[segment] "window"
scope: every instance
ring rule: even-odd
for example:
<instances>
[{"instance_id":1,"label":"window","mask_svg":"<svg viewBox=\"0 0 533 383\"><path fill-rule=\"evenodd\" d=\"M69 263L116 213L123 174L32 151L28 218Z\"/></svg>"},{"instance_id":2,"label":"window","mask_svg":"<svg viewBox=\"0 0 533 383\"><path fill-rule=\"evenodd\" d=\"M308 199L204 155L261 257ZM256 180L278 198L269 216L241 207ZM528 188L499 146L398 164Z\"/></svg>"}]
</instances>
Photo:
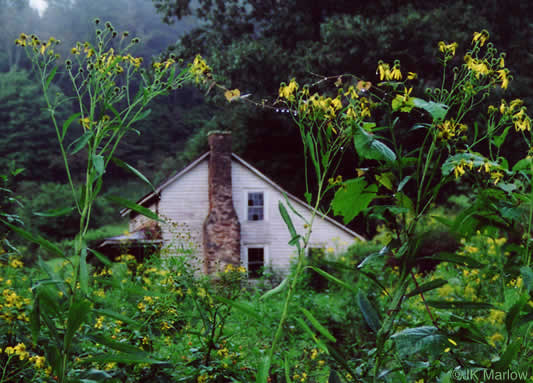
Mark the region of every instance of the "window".
<instances>
[{"instance_id":1,"label":"window","mask_svg":"<svg viewBox=\"0 0 533 383\"><path fill-rule=\"evenodd\" d=\"M264 220L264 197L263 192L249 192L247 200L248 200L248 207L247 211L248 221L259 221Z\"/></svg>"},{"instance_id":2,"label":"window","mask_svg":"<svg viewBox=\"0 0 533 383\"><path fill-rule=\"evenodd\" d=\"M249 278L258 278L261 276L264 265L264 248L255 247L251 247L247 249L248 263L248 272Z\"/></svg>"}]
</instances>

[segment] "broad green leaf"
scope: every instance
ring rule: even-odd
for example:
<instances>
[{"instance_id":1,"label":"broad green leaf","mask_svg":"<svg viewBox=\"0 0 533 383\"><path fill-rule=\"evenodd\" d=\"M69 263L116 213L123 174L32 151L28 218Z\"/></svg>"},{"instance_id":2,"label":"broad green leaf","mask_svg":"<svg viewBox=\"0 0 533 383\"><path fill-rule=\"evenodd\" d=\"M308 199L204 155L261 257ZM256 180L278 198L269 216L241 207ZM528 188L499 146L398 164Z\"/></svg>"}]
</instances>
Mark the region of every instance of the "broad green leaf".
<instances>
[{"instance_id":1,"label":"broad green leaf","mask_svg":"<svg viewBox=\"0 0 533 383\"><path fill-rule=\"evenodd\" d=\"M51 82L55 76L56 72L57 72L58 66L55 66L47 77L44 88L45 93L47 91Z\"/></svg>"},{"instance_id":2,"label":"broad green leaf","mask_svg":"<svg viewBox=\"0 0 533 383\"><path fill-rule=\"evenodd\" d=\"M448 338L441 334L437 328L432 326L422 326L420 327L406 329L391 336L391 337L395 342L400 353L404 355L410 355L433 348L442 349L446 344Z\"/></svg>"},{"instance_id":3,"label":"broad green leaf","mask_svg":"<svg viewBox=\"0 0 533 383\"><path fill-rule=\"evenodd\" d=\"M111 375L105 371L92 368L88 370L71 370L76 379L79 379L79 383L89 383L101 381L105 381L112 378L112 375Z\"/></svg>"},{"instance_id":4,"label":"broad green leaf","mask_svg":"<svg viewBox=\"0 0 533 383\"><path fill-rule=\"evenodd\" d=\"M407 298L418 295L418 294L438 288L448 283L449 282L443 279L437 279L432 281L431 281L422 285L405 295L406 299Z\"/></svg>"},{"instance_id":5,"label":"broad green leaf","mask_svg":"<svg viewBox=\"0 0 533 383\"><path fill-rule=\"evenodd\" d=\"M112 157L112 161L118 166L134 174L135 175L150 186L152 190L156 190L152 184L148 179L148 178L144 176L141 172L132 166L125 162L115 157Z\"/></svg>"},{"instance_id":6,"label":"broad green leaf","mask_svg":"<svg viewBox=\"0 0 533 383\"><path fill-rule=\"evenodd\" d=\"M396 154L386 145L382 142L375 138L375 136L362 128L360 128L358 133L354 137L354 145L359 156L365 159L371 159L383 161L392 162L396 160Z\"/></svg>"},{"instance_id":7,"label":"broad green leaf","mask_svg":"<svg viewBox=\"0 0 533 383\"><path fill-rule=\"evenodd\" d=\"M361 211L365 209L376 196L378 187L375 184L368 186L366 181L362 178L356 178L345 181L342 187L337 190L331 204L334 214L343 216L343 220L344 224L347 224L353 220Z\"/></svg>"},{"instance_id":8,"label":"broad green leaf","mask_svg":"<svg viewBox=\"0 0 533 383\"><path fill-rule=\"evenodd\" d=\"M385 173L375 175L376 180L382 185L389 190L393 190L393 183L392 178L393 180L393 175L390 171Z\"/></svg>"},{"instance_id":9,"label":"broad green leaf","mask_svg":"<svg viewBox=\"0 0 533 383\"><path fill-rule=\"evenodd\" d=\"M514 172L522 170L530 170L531 168L532 163L533 159L529 158L525 158L520 160L513 166L512 171Z\"/></svg>"},{"instance_id":10,"label":"broad green leaf","mask_svg":"<svg viewBox=\"0 0 533 383\"><path fill-rule=\"evenodd\" d=\"M426 300L426 303L430 306L438 308L449 309L494 309L495 307L488 303L468 301L444 301L430 300Z\"/></svg>"},{"instance_id":11,"label":"broad green leaf","mask_svg":"<svg viewBox=\"0 0 533 383\"><path fill-rule=\"evenodd\" d=\"M499 371L503 371L508 369L510 365L513 360L517 360L517 355L523 343L522 340L515 339L512 343L508 344L505 351L501 356L499 360L494 364L494 369Z\"/></svg>"},{"instance_id":12,"label":"broad green leaf","mask_svg":"<svg viewBox=\"0 0 533 383\"><path fill-rule=\"evenodd\" d=\"M74 141L68 146L67 151L72 155L74 155L85 147L94 134L92 130L88 130L81 136Z\"/></svg>"},{"instance_id":13,"label":"broad green leaf","mask_svg":"<svg viewBox=\"0 0 533 383\"><path fill-rule=\"evenodd\" d=\"M219 301L223 303L233 307L236 309L256 318L257 320L262 321L261 317L254 308L253 306L247 303L231 300L224 297L215 295L214 298Z\"/></svg>"},{"instance_id":14,"label":"broad green leaf","mask_svg":"<svg viewBox=\"0 0 533 383\"><path fill-rule=\"evenodd\" d=\"M70 125L74 120L78 119L81 115L81 113L74 113L76 114L72 114L63 124L62 127L61 140L63 140Z\"/></svg>"},{"instance_id":15,"label":"broad green leaf","mask_svg":"<svg viewBox=\"0 0 533 383\"><path fill-rule=\"evenodd\" d=\"M524 285L528 290L530 293L533 292L533 270L530 268L532 267L524 266L520 268L521 275L523 279L524 283Z\"/></svg>"},{"instance_id":16,"label":"broad green leaf","mask_svg":"<svg viewBox=\"0 0 533 383\"><path fill-rule=\"evenodd\" d=\"M105 198L114 203L134 211L140 214L149 218L160 222L164 222L158 215L149 209L135 203L126 199L116 196L109 195L105 197Z\"/></svg>"},{"instance_id":17,"label":"broad green leaf","mask_svg":"<svg viewBox=\"0 0 533 383\"><path fill-rule=\"evenodd\" d=\"M444 120L448 111L449 107L445 104L437 103L430 101L429 102L419 98L413 97L412 98L415 107L422 109L428 112L432 117L434 121L440 120Z\"/></svg>"},{"instance_id":18,"label":"broad green leaf","mask_svg":"<svg viewBox=\"0 0 533 383\"><path fill-rule=\"evenodd\" d=\"M8 227L13 231L22 237L28 240L41 246L51 252L61 256L64 256L63 252L55 245L49 241L40 236L36 234L32 234L29 232L19 227L13 225L1 219L0 221Z\"/></svg>"},{"instance_id":19,"label":"broad green leaf","mask_svg":"<svg viewBox=\"0 0 533 383\"><path fill-rule=\"evenodd\" d=\"M504 142L506 138L511 127L512 126L507 126L504 130L501 135L492 137L492 143L498 148L500 148Z\"/></svg>"},{"instance_id":20,"label":"broad green leaf","mask_svg":"<svg viewBox=\"0 0 533 383\"><path fill-rule=\"evenodd\" d=\"M283 279L283 280L279 285L263 294L259 299L262 300L266 299L272 296L282 292L288 285L288 279L287 277Z\"/></svg>"},{"instance_id":21,"label":"broad green leaf","mask_svg":"<svg viewBox=\"0 0 533 383\"><path fill-rule=\"evenodd\" d=\"M414 100L414 98L410 97L409 97L406 102L405 97L406 96L399 94L397 94L395 98L392 100L391 105L393 111L407 112L407 113L411 111L415 105Z\"/></svg>"},{"instance_id":22,"label":"broad green leaf","mask_svg":"<svg viewBox=\"0 0 533 383\"><path fill-rule=\"evenodd\" d=\"M510 339L518 321L520 313L522 309L527 302L529 295L523 294L517 302L511 306L507 313L505 320L505 325L509 340Z\"/></svg>"},{"instance_id":23,"label":"broad green leaf","mask_svg":"<svg viewBox=\"0 0 533 383\"><path fill-rule=\"evenodd\" d=\"M334 336L323 326L319 323L317 319L313 316L311 312L306 309L302 307L300 309L309 321L318 332L322 335L329 340L333 342L337 342Z\"/></svg>"},{"instance_id":24,"label":"broad green leaf","mask_svg":"<svg viewBox=\"0 0 533 383\"><path fill-rule=\"evenodd\" d=\"M269 374L270 366L270 360L268 356L269 355L262 357L259 362L258 370L256 378L256 383L267 383Z\"/></svg>"},{"instance_id":25,"label":"broad green leaf","mask_svg":"<svg viewBox=\"0 0 533 383\"><path fill-rule=\"evenodd\" d=\"M370 302L365 295L359 292L357 296L357 300L359 308L361 311L365 320L365 321L372 330L377 333L381 326L380 321L378 315L376 311Z\"/></svg>"},{"instance_id":26,"label":"broad green leaf","mask_svg":"<svg viewBox=\"0 0 533 383\"><path fill-rule=\"evenodd\" d=\"M324 271L319 268L312 266L308 266L308 267L324 277L337 284L342 287L346 288L354 293L358 293L358 290L353 287L345 282Z\"/></svg>"},{"instance_id":27,"label":"broad green leaf","mask_svg":"<svg viewBox=\"0 0 533 383\"><path fill-rule=\"evenodd\" d=\"M48 210L43 212L33 212L33 215L45 217L56 217L66 215L72 212L75 208L76 207L68 207L64 208L61 208Z\"/></svg>"},{"instance_id":28,"label":"broad green leaf","mask_svg":"<svg viewBox=\"0 0 533 383\"><path fill-rule=\"evenodd\" d=\"M70 348L72 340L75 334L84 322L87 320L89 312L91 311L91 307L90 302L84 299L74 300L74 301L71 305L68 314L67 321L67 325L64 342L65 343L64 348L67 353Z\"/></svg>"},{"instance_id":29,"label":"broad green leaf","mask_svg":"<svg viewBox=\"0 0 533 383\"><path fill-rule=\"evenodd\" d=\"M406 195L402 192L398 192L396 193L395 194L395 198L398 206L405 209L409 212L414 213L414 205L411 199Z\"/></svg>"},{"instance_id":30,"label":"broad green leaf","mask_svg":"<svg viewBox=\"0 0 533 383\"><path fill-rule=\"evenodd\" d=\"M92 159L92 164L98 176L99 177L103 175L105 171L105 160L103 156L101 155L95 155Z\"/></svg>"}]
</instances>

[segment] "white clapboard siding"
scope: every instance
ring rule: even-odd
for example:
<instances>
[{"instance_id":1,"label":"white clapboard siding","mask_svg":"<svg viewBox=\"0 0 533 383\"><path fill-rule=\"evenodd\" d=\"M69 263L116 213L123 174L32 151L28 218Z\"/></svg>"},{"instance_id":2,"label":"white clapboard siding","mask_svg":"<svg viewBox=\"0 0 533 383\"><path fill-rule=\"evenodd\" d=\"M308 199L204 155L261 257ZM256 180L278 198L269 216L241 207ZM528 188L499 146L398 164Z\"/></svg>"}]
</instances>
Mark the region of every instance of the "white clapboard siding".
<instances>
[{"instance_id":1,"label":"white clapboard siding","mask_svg":"<svg viewBox=\"0 0 533 383\"><path fill-rule=\"evenodd\" d=\"M282 218L278 208L279 201L285 202L283 189L236 155L232 153L232 169L233 201L241 226L241 261L246 265L248 247L263 247L265 257L265 266L269 266L283 273L287 272L296 253L295 248L287 245L291 238L285 223ZM207 217L209 208L208 189L208 154L206 153L182 171L159 186L156 191L160 196L157 208L159 215L169 223L161 224L162 236L165 244L164 248L167 255L179 255L184 248L195 253L194 258L201 260L203 252L202 234L204 221ZM310 247L318 247L331 251L343 251L357 239L363 239L362 237L329 218L317 215L314 222L312 234L310 238ZM247 192L264 192L264 221L248 221L247 208ZM289 200L294 208L309 221L312 212L310 207L292 195L288 195ZM296 229L302 236L305 232L304 222L287 207ZM142 227L146 222L146 218L137 215L130 223L130 231ZM139 203L148 202L154 193L143 198ZM149 209L155 211L156 207L154 203ZM192 262L199 266L197 262Z\"/></svg>"}]
</instances>

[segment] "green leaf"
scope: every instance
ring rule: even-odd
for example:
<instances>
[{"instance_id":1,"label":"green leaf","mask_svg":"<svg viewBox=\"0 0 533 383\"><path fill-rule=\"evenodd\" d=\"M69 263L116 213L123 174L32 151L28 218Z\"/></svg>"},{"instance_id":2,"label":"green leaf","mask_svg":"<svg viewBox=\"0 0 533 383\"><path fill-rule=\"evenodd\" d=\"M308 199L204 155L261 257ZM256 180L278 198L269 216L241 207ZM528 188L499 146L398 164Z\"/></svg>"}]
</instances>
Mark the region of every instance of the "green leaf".
<instances>
[{"instance_id":1,"label":"green leaf","mask_svg":"<svg viewBox=\"0 0 533 383\"><path fill-rule=\"evenodd\" d=\"M291 236L291 239L289 243L290 244L294 245L295 244L298 248L299 251L300 249L299 240L294 241L299 237L293 224L292 220L285 207L281 201L279 201L278 204L279 209L281 216L283 219L288 229Z\"/></svg>"},{"instance_id":2,"label":"green leaf","mask_svg":"<svg viewBox=\"0 0 533 383\"><path fill-rule=\"evenodd\" d=\"M404 296L407 298L418 295L427 291L429 291L440 287L448 283L449 282L443 279L437 279L432 281L431 281L420 286L416 288Z\"/></svg>"},{"instance_id":3,"label":"green leaf","mask_svg":"<svg viewBox=\"0 0 533 383\"><path fill-rule=\"evenodd\" d=\"M290 377L290 367L287 354L285 354L284 359L284 365L285 379L286 383L292 383L292 381Z\"/></svg>"},{"instance_id":4,"label":"green leaf","mask_svg":"<svg viewBox=\"0 0 533 383\"><path fill-rule=\"evenodd\" d=\"M112 263L106 256L99 252L95 250L88 248L89 251L94 255L103 263L107 266L109 266L113 265L113 261Z\"/></svg>"},{"instance_id":5,"label":"green leaf","mask_svg":"<svg viewBox=\"0 0 533 383\"><path fill-rule=\"evenodd\" d=\"M134 346L133 346L125 341L123 342L118 342L108 338L102 335L96 334L95 335L89 334L88 337L96 343L110 348L119 351L127 353L136 354L142 354L146 355L145 351Z\"/></svg>"},{"instance_id":6,"label":"green leaf","mask_svg":"<svg viewBox=\"0 0 533 383\"><path fill-rule=\"evenodd\" d=\"M365 295L359 292L357 296L357 300L359 308L361 311L365 320L365 321L372 330L377 333L381 326L380 321L378 315L376 311L370 302Z\"/></svg>"},{"instance_id":7,"label":"green leaf","mask_svg":"<svg viewBox=\"0 0 533 383\"><path fill-rule=\"evenodd\" d=\"M312 194L308 192L307 192L303 194L305 195L304 196L308 204L310 205L312 201Z\"/></svg>"},{"instance_id":8,"label":"green leaf","mask_svg":"<svg viewBox=\"0 0 533 383\"><path fill-rule=\"evenodd\" d=\"M145 354L120 353L116 354L102 353L83 360L88 363L93 362L98 362L107 363L111 362L131 364L135 364L144 363L151 364L166 365L170 363L155 359L149 357Z\"/></svg>"},{"instance_id":9,"label":"green leaf","mask_svg":"<svg viewBox=\"0 0 533 383\"><path fill-rule=\"evenodd\" d=\"M378 182L382 185L389 190L393 190L393 185L392 178L393 180L393 175L390 171L386 173L380 174L376 174L375 177Z\"/></svg>"},{"instance_id":10,"label":"green leaf","mask_svg":"<svg viewBox=\"0 0 533 383\"><path fill-rule=\"evenodd\" d=\"M134 211L140 214L149 218L160 222L164 222L158 215L149 209L135 203L126 199L116 196L111 195L107 195L105 198L114 203Z\"/></svg>"},{"instance_id":11,"label":"green leaf","mask_svg":"<svg viewBox=\"0 0 533 383\"><path fill-rule=\"evenodd\" d=\"M332 369L331 368L327 383L342 383L342 382L339 377L336 371Z\"/></svg>"},{"instance_id":12,"label":"green leaf","mask_svg":"<svg viewBox=\"0 0 533 383\"><path fill-rule=\"evenodd\" d=\"M132 123L143 120L144 119L150 115L151 111L151 109L146 109L148 110L143 111L140 115L134 118L131 122Z\"/></svg>"},{"instance_id":13,"label":"green leaf","mask_svg":"<svg viewBox=\"0 0 533 383\"><path fill-rule=\"evenodd\" d=\"M447 301L427 300L426 303L430 306L438 308L449 309L493 309L495 308L492 304L480 302L466 301Z\"/></svg>"},{"instance_id":14,"label":"green leaf","mask_svg":"<svg viewBox=\"0 0 533 383\"><path fill-rule=\"evenodd\" d=\"M33 215L45 217L56 217L66 215L72 212L75 208L76 207L67 207L65 208L61 208L48 210L44 212L33 212Z\"/></svg>"},{"instance_id":15,"label":"green leaf","mask_svg":"<svg viewBox=\"0 0 533 383\"><path fill-rule=\"evenodd\" d=\"M414 99L410 96L405 102L405 96L403 95L397 94L395 98L392 100L391 105L393 111L407 112L407 113L411 111L415 105L414 103Z\"/></svg>"},{"instance_id":16,"label":"green leaf","mask_svg":"<svg viewBox=\"0 0 533 383\"><path fill-rule=\"evenodd\" d=\"M378 187L374 184L367 187L367 182L362 178L356 178L345 181L341 188L337 190L331 204L334 214L343 216L343 220L344 224L347 224L353 220L361 211L365 209L376 196Z\"/></svg>"},{"instance_id":17,"label":"green leaf","mask_svg":"<svg viewBox=\"0 0 533 383\"><path fill-rule=\"evenodd\" d=\"M81 115L81 113L74 113L76 114L72 114L63 124L62 127L61 140L63 140L70 125L74 120L78 119Z\"/></svg>"},{"instance_id":18,"label":"green leaf","mask_svg":"<svg viewBox=\"0 0 533 383\"><path fill-rule=\"evenodd\" d=\"M155 189L151 182L142 173L132 166L115 157L112 157L112 161L118 166L134 174L135 175L151 187L152 190L156 190Z\"/></svg>"},{"instance_id":19,"label":"green leaf","mask_svg":"<svg viewBox=\"0 0 533 383\"><path fill-rule=\"evenodd\" d=\"M531 267L525 266L520 267L520 272L524 282L524 286L528 289L529 292L533 292L533 271Z\"/></svg>"},{"instance_id":20,"label":"green leaf","mask_svg":"<svg viewBox=\"0 0 533 383\"><path fill-rule=\"evenodd\" d=\"M80 383L87 383L100 381L104 381L113 377L105 371L100 370L92 368L88 370L71 370L76 379L79 379Z\"/></svg>"},{"instance_id":21,"label":"green leaf","mask_svg":"<svg viewBox=\"0 0 533 383\"><path fill-rule=\"evenodd\" d=\"M513 166L512 171L514 172L522 170L530 170L531 168L532 160L533 162L532 158L525 158L520 160Z\"/></svg>"},{"instance_id":22,"label":"green leaf","mask_svg":"<svg viewBox=\"0 0 533 383\"><path fill-rule=\"evenodd\" d=\"M441 252L428 257L423 257L419 259L423 260L425 259L434 260L438 260L444 262L448 262L472 268L482 268L486 265L482 263L471 257L459 255L451 253Z\"/></svg>"},{"instance_id":23,"label":"green leaf","mask_svg":"<svg viewBox=\"0 0 533 383\"><path fill-rule=\"evenodd\" d=\"M215 295L214 298L219 301L223 303L233 307L240 311L241 311L255 318L260 321L262 321L262 319L260 315L256 312L253 306L249 304L244 302L240 302L228 299L224 297Z\"/></svg>"},{"instance_id":24,"label":"green leaf","mask_svg":"<svg viewBox=\"0 0 533 383\"><path fill-rule=\"evenodd\" d=\"M512 126L507 126L504 130L501 135L492 137L492 143L498 148L500 148L504 142L506 138L511 127Z\"/></svg>"},{"instance_id":25,"label":"green leaf","mask_svg":"<svg viewBox=\"0 0 533 383\"><path fill-rule=\"evenodd\" d=\"M304 320L298 317L295 318L296 321L305 332L310 336L320 349L327 353L328 353L328 349L326 345L319 339L317 338L315 334L311 329L305 322Z\"/></svg>"},{"instance_id":26,"label":"green leaf","mask_svg":"<svg viewBox=\"0 0 533 383\"><path fill-rule=\"evenodd\" d=\"M88 281L89 277L88 274L87 259L86 261L87 255L87 248L84 246L81 251L80 262L79 274L80 282L80 288L83 294L88 294Z\"/></svg>"},{"instance_id":27,"label":"green leaf","mask_svg":"<svg viewBox=\"0 0 533 383\"><path fill-rule=\"evenodd\" d=\"M34 345L36 345L40 332L40 304L38 294L35 294L32 310L30 316L30 325L32 337L32 341Z\"/></svg>"},{"instance_id":28,"label":"green leaf","mask_svg":"<svg viewBox=\"0 0 533 383\"><path fill-rule=\"evenodd\" d=\"M256 383L267 383L269 374L270 366L270 360L268 354L260 359L256 379Z\"/></svg>"},{"instance_id":29,"label":"green leaf","mask_svg":"<svg viewBox=\"0 0 533 383\"><path fill-rule=\"evenodd\" d=\"M505 352L501 355L500 360L497 361L493 366L494 369L500 371L507 370L513 360L517 360L517 355L520 350L522 344L522 340L516 339L511 343L507 345Z\"/></svg>"},{"instance_id":30,"label":"green leaf","mask_svg":"<svg viewBox=\"0 0 533 383\"><path fill-rule=\"evenodd\" d=\"M365 159L371 159L383 161L392 162L396 160L396 154L382 142L376 139L374 135L368 132L362 128L359 128L359 132L354 136L354 145L359 156Z\"/></svg>"},{"instance_id":31,"label":"green leaf","mask_svg":"<svg viewBox=\"0 0 533 383\"><path fill-rule=\"evenodd\" d=\"M105 170L105 160L103 156L101 155L94 155L92 159L92 164L98 176L99 177L100 177L104 174Z\"/></svg>"},{"instance_id":32,"label":"green leaf","mask_svg":"<svg viewBox=\"0 0 533 383\"><path fill-rule=\"evenodd\" d=\"M81 136L74 141L68 146L67 151L72 155L73 155L77 153L85 147L94 134L92 130L88 130Z\"/></svg>"},{"instance_id":33,"label":"green leaf","mask_svg":"<svg viewBox=\"0 0 533 383\"><path fill-rule=\"evenodd\" d=\"M439 332L438 328L431 326L423 326L419 327L406 329L391 336L391 337L395 342L400 353L404 355L412 355L419 352L433 348L439 349L446 345L447 338Z\"/></svg>"},{"instance_id":34,"label":"green leaf","mask_svg":"<svg viewBox=\"0 0 533 383\"><path fill-rule=\"evenodd\" d=\"M12 225L4 220L0 219L0 221L8 227L13 231L22 237L28 240L41 246L51 252L60 256L64 256L63 252L55 245L49 241L38 235L31 234L31 233L19 227Z\"/></svg>"},{"instance_id":35,"label":"green leaf","mask_svg":"<svg viewBox=\"0 0 533 383\"><path fill-rule=\"evenodd\" d=\"M505 325L509 340L510 339L518 321L520 313L525 304L527 303L528 297L526 294L523 294L517 302L511 306L507 313L505 320Z\"/></svg>"},{"instance_id":36,"label":"green leaf","mask_svg":"<svg viewBox=\"0 0 533 383\"><path fill-rule=\"evenodd\" d=\"M55 66L50 73L47 78L45 84L44 89L45 93L48 89L51 82L55 76L56 73L58 68L59 67Z\"/></svg>"},{"instance_id":37,"label":"green leaf","mask_svg":"<svg viewBox=\"0 0 533 383\"><path fill-rule=\"evenodd\" d=\"M316 267L312 266L308 266L308 267L324 277L337 284L342 287L346 288L354 293L358 293L358 290L353 287L345 282L322 270Z\"/></svg>"},{"instance_id":38,"label":"green leaf","mask_svg":"<svg viewBox=\"0 0 533 383\"><path fill-rule=\"evenodd\" d=\"M87 319L88 315L91 310L90 302L84 299L75 300L71 305L68 314L67 323L67 327L65 335L65 343L64 348L68 354L70 348L72 340L75 334L81 326Z\"/></svg>"},{"instance_id":39,"label":"green leaf","mask_svg":"<svg viewBox=\"0 0 533 383\"><path fill-rule=\"evenodd\" d=\"M263 294L259 299L262 300L266 299L283 291L288 285L288 279L287 277L283 279L283 280L279 285Z\"/></svg>"},{"instance_id":40,"label":"green leaf","mask_svg":"<svg viewBox=\"0 0 533 383\"><path fill-rule=\"evenodd\" d=\"M137 328L141 326L141 323L135 321L128 316L120 314L116 312L106 309L92 309L93 313L100 315L106 316L123 322L133 326L133 327Z\"/></svg>"},{"instance_id":41,"label":"green leaf","mask_svg":"<svg viewBox=\"0 0 533 383\"><path fill-rule=\"evenodd\" d=\"M434 121L440 120L444 120L448 111L449 107L445 104L437 103L430 101L429 102L419 98L413 97L412 98L415 107L423 109L429 113L432 117Z\"/></svg>"},{"instance_id":42,"label":"green leaf","mask_svg":"<svg viewBox=\"0 0 533 383\"><path fill-rule=\"evenodd\" d=\"M336 342L336 340L334 336L323 326L319 323L317 319L313 316L311 312L302 307L300 309L309 321L315 328L319 333L332 342Z\"/></svg>"}]
</instances>

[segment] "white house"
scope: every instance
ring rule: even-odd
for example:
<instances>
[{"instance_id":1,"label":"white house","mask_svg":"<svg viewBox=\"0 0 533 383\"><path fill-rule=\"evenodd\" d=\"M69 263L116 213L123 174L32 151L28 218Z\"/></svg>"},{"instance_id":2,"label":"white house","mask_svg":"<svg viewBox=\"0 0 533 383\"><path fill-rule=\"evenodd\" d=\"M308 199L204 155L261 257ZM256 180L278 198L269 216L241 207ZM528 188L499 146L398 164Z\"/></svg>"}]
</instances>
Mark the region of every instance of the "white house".
<instances>
[{"instance_id":1,"label":"white house","mask_svg":"<svg viewBox=\"0 0 533 383\"><path fill-rule=\"evenodd\" d=\"M208 135L210 150L181 171L158 186L155 191L141 198L137 203L154 211L168 222L157 226L155 222L130 210L123 210L122 215L130 215L130 232L140 240L145 237L137 233L151 229L152 233L157 232L159 239L170 254L182 252L196 258L206 274L219 270L227 264L242 264L247 268L250 277L257 277L262 267L270 267L286 274L296 250L287 243L292 239L278 208L279 201L285 202L285 195L298 213L307 219L311 217L312 209L309 205L286 192L263 174L231 151L231 135L226 132L213 132ZM365 239L327 216L319 215L315 219L309 245L310 249L323 249L327 251L342 251L355 241ZM305 231L303 220L287 207L296 229L302 235Z\"/></svg>"}]
</instances>

